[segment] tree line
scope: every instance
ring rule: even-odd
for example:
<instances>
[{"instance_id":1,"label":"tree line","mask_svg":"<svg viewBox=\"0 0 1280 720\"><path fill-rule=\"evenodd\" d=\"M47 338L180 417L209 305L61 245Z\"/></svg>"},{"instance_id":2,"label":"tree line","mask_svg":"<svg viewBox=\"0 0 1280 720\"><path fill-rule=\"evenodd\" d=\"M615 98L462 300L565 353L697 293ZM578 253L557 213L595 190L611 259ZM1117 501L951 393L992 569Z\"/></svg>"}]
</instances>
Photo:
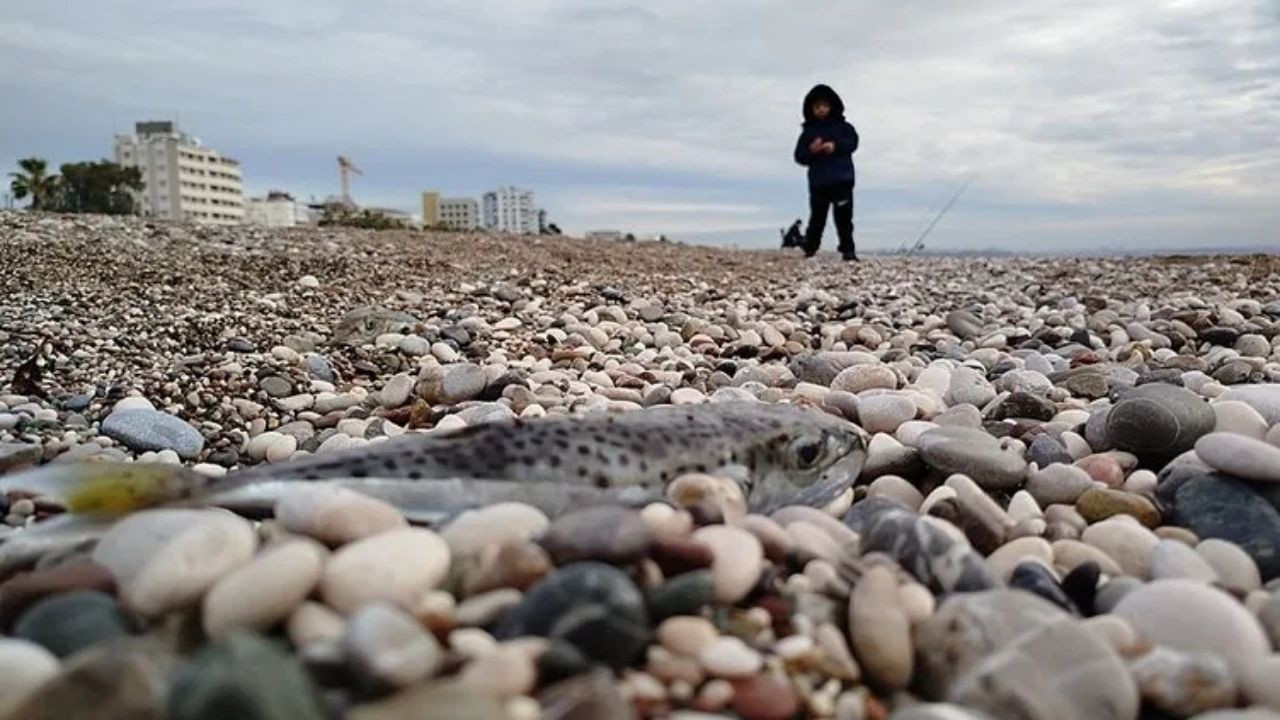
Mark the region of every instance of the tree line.
<instances>
[{"instance_id":1,"label":"tree line","mask_svg":"<svg viewBox=\"0 0 1280 720\"><path fill-rule=\"evenodd\" d=\"M140 168L126 167L106 160L68 163L61 164L59 173L50 173L47 161L43 158L29 157L18 161L18 170L10 173L10 190L17 200L30 199L29 209L37 211L72 213L96 213L117 215L136 214L138 210L135 193L141 191L144 187Z\"/></svg>"}]
</instances>

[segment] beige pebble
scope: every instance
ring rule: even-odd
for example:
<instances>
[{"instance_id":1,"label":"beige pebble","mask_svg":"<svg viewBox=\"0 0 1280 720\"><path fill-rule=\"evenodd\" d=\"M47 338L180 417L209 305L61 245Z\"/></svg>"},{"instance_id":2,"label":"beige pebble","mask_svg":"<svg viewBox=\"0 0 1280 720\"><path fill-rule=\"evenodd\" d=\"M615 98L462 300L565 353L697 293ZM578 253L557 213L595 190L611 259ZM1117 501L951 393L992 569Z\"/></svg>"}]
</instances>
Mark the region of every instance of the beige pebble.
<instances>
[{"instance_id":1,"label":"beige pebble","mask_svg":"<svg viewBox=\"0 0 1280 720\"><path fill-rule=\"evenodd\" d=\"M426 591L435 587L445 576L450 564L449 548L440 537L431 531L419 528L399 528L374 535L343 546L330 558L320 584L322 596L328 604L341 612L347 613L368 602L387 601L411 610Z\"/></svg>"},{"instance_id":2,"label":"beige pebble","mask_svg":"<svg viewBox=\"0 0 1280 720\"><path fill-rule=\"evenodd\" d=\"M758 580L763 567L763 547L753 534L740 528L722 525L714 525L701 528L693 533L693 539L706 545L711 549L714 558L712 572L716 598L719 602L730 604L736 603L748 594Z\"/></svg>"},{"instance_id":3,"label":"beige pebble","mask_svg":"<svg viewBox=\"0 0 1280 720\"><path fill-rule=\"evenodd\" d=\"M904 689L910 680L913 668L913 652L910 625L899 604L897 580L892 571L881 565L867 570L854 587L849 606L849 625L852 648L862 668L873 681L886 688Z\"/></svg>"},{"instance_id":4,"label":"beige pebble","mask_svg":"<svg viewBox=\"0 0 1280 720\"><path fill-rule=\"evenodd\" d=\"M1038 537L1022 537L1006 543L997 549L986 560L987 566L998 578L1007 583L1013 571L1018 564L1026 560L1037 560L1050 567L1054 564L1054 552L1050 542Z\"/></svg>"},{"instance_id":5,"label":"beige pebble","mask_svg":"<svg viewBox=\"0 0 1280 720\"><path fill-rule=\"evenodd\" d=\"M298 538L285 541L266 549L249 562L219 580L204 597L202 619L205 632L214 639L236 628L265 630L288 617L308 596L319 580L328 553L321 545L309 539Z\"/></svg>"},{"instance_id":6,"label":"beige pebble","mask_svg":"<svg viewBox=\"0 0 1280 720\"><path fill-rule=\"evenodd\" d=\"M675 616L662 621L658 627L656 637L663 647L673 653L690 656L697 656L700 652L719 638L720 634L712 623L703 618L694 616Z\"/></svg>"},{"instance_id":7,"label":"beige pebble","mask_svg":"<svg viewBox=\"0 0 1280 720\"><path fill-rule=\"evenodd\" d=\"M459 557L473 555L485 546L513 539L523 540L531 538L545 530L550 522L545 513L531 505L515 502L505 502L462 513L441 530L440 536L448 545L451 552Z\"/></svg>"},{"instance_id":8,"label":"beige pebble","mask_svg":"<svg viewBox=\"0 0 1280 720\"><path fill-rule=\"evenodd\" d=\"M927 620L932 616L936 608L936 598L926 587L917 582L906 582L899 586L898 591L900 605L909 622L914 626Z\"/></svg>"},{"instance_id":9,"label":"beige pebble","mask_svg":"<svg viewBox=\"0 0 1280 720\"><path fill-rule=\"evenodd\" d=\"M698 659L703 668L712 676L723 678L738 678L752 675L759 671L763 665L763 659L757 651L749 647L736 637L729 636L719 638L699 650Z\"/></svg>"},{"instance_id":10,"label":"beige pebble","mask_svg":"<svg viewBox=\"0 0 1280 720\"><path fill-rule=\"evenodd\" d=\"M275 507L275 517L284 527L293 532L311 537L330 546L338 546L389 530L408 525L400 511L390 504L347 488L331 486L299 486L284 495Z\"/></svg>"},{"instance_id":11,"label":"beige pebble","mask_svg":"<svg viewBox=\"0 0 1280 720\"><path fill-rule=\"evenodd\" d=\"M498 698L510 698L531 693L537 682L537 670L527 651L518 647L509 647L501 645L494 650L470 661L463 668L458 678L459 683L470 690Z\"/></svg>"},{"instance_id":12,"label":"beige pebble","mask_svg":"<svg viewBox=\"0 0 1280 720\"><path fill-rule=\"evenodd\" d=\"M301 648L314 643L336 641L341 637L345 622L342 617L327 606L317 602L307 601L298 606L290 615L286 624L287 635L295 648Z\"/></svg>"}]
</instances>

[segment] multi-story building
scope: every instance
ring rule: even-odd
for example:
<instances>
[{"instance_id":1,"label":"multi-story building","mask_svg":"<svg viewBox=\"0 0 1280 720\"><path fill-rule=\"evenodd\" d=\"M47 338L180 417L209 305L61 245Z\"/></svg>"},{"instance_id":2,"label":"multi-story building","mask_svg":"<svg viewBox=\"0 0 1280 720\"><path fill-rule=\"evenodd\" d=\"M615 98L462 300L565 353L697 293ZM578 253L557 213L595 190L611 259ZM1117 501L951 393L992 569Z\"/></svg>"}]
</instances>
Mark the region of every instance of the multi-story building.
<instances>
[{"instance_id":1,"label":"multi-story building","mask_svg":"<svg viewBox=\"0 0 1280 720\"><path fill-rule=\"evenodd\" d=\"M116 162L123 166L134 166L140 169L144 186L138 198L142 215L168 220L179 221L187 220L207 224L238 224L244 220L245 214L242 177L238 162L202 145L199 139L179 131L172 121L136 122L134 135L116 135L114 146Z\"/></svg>"},{"instance_id":2,"label":"multi-story building","mask_svg":"<svg viewBox=\"0 0 1280 720\"><path fill-rule=\"evenodd\" d=\"M479 227L480 215L478 202L471 198L442 198L438 192L429 191L422 193L422 227L427 228L442 227L455 230L473 230Z\"/></svg>"},{"instance_id":3,"label":"multi-story building","mask_svg":"<svg viewBox=\"0 0 1280 720\"><path fill-rule=\"evenodd\" d=\"M439 221L444 227L455 230L469 231L477 229L480 223L479 203L474 198L445 198L440 201L440 214Z\"/></svg>"},{"instance_id":4,"label":"multi-story building","mask_svg":"<svg viewBox=\"0 0 1280 720\"><path fill-rule=\"evenodd\" d=\"M440 193L432 191L422 192L422 213L421 220L423 228L431 228L439 226L441 222L440 215Z\"/></svg>"},{"instance_id":5,"label":"multi-story building","mask_svg":"<svg viewBox=\"0 0 1280 720\"><path fill-rule=\"evenodd\" d=\"M483 223L485 228L493 231L522 234L538 233L538 210L534 202L533 191L507 186L485 194L483 200Z\"/></svg>"},{"instance_id":6,"label":"multi-story building","mask_svg":"<svg viewBox=\"0 0 1280 720\"><path fill-rule=\"evenodd\" d=\"M295 201L293 197L284 191L268 191L267 197L261 198L250 198L245 201L245 223L271 227L291 227L310 224L316 221L307 205Z\"/></svg>"}]
</instances>

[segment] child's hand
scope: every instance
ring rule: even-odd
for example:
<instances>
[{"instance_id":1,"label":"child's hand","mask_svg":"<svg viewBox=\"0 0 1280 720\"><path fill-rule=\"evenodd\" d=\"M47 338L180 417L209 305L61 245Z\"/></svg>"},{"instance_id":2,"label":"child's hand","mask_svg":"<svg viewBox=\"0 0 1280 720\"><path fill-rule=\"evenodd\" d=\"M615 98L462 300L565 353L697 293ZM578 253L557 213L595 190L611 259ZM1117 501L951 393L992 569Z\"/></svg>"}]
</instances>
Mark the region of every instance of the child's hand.
<instances>
[{"instance_id":1,"label":"child's hand","mask_svg":"<svg viewBox=\"0 0 1280 720\"><path fill-rule=\"evenodd\" d=\"M834 142L828 141L822 145L822 151L828 154L833 154L836 148Z\"/></svg>"},{"instance_id":2,"label":"child's hand","mask_svg":"<svg viewBox=\"0 0 1280 720\"><path fill-rule=\"evenodd\" d=\"M809 146L809 150L811 154L816 154L822 151L824 146L824 142L822 138L818 137L813 140Z\"/></svg>"}]
</instances>

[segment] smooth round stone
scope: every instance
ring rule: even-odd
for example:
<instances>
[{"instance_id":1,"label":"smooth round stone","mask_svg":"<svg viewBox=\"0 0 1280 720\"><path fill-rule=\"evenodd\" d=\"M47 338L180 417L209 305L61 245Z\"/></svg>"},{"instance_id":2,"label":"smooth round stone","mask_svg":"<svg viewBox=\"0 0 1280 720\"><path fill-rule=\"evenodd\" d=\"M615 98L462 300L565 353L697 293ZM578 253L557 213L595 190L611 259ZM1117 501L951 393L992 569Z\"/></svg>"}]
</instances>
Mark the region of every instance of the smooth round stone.
<instances>
[{"instance_id":1,"label":"smooth round stone","mask_svg":"<svg viewBox=\"0 0 1280 720\"><path fill-rule=\"evenodd\" d=\"M921 435L921 454L927 464L934 468L949 474L962 474L971 478L985 490L1011 490L1023 482L1027 473L1027 464L1020 456L1001 450L991 437L980 431L965 431L958 428L940 428ZM939 435L947 430L951 432Z\"/></svg>"},{"instance_id":2,"label":"smooth round stone","mask_svg":"<svg viewBox=\"0 0 1280 720\"><path fill-rule=\"evenodd\" d=\"M1042 469L1029 469L1027 473L1026 490L1039 505L1043 507L1058 504L1073 504L1086 492L1094 488L1094 481L1084 469L1071 465L1055 463Z\"/></svg>"},{"instance_id":3,"label":"smooth round stone","mask_svg":"<svg viewBox=\"0 0 1280 720\"><path fill-rule=\"evenodd\" d=\"M239 626L253 630L266 630L287 618L309 595L320 579L327 552L315 542L304 539L291 539L264 550L252 560L219 580L204 597L202 619L206 634L216 638Z\"/></svg>"},{"instance_id":4,"label":"smooth round stone","mask_svg":"<svg viewBox=\"0 0 1280 720\"><path fill-rule=\"evenodd\" d=\"M1213 568L1193 549L1180 541L1164 539L1158 542L1150 555L1151 569L1150 576L1154 579L1162 579L1181 578L1210 584L1217 581L1217 575Z\"/></svg>"},{"instance_id":5,"label":"smooth round stone","mask_svg":"<svg viewBox=\"0 0 1280 720\"><path fill-rule=\"evenodd\" d=\"M48 597L34 604L21 615L13 628L12 635L42 646L60 658L65 658L86 647L128 634L131 629L131 623L111 596L95 590L79 590Z\"/></svg>"},{"instance_id":6,"label":"smooth round stone","mask_svg":"<svg viewBox=\"0 0 1280 720\"><path fill-rule=\"evenodd\" d=\"M564 640L588 656L615 669L627 666L643 652L650 639L649 621L643 597L629 578L616 568L601 563L583 562L564 566L534 586L517 606L509 612L494 634L498 640L530 635Z\"/></svg>"},{"instance_id":7,"label":"smooth round stone","mask_svg":"<svg viewBox=\"0 0 1280 720\"><path fill-rule=\"evenodd\" d=\"M1084 470L1093 481L1102 483L1111 488L1121 488L1125 480L1124 470L1119 461L1112 455L1104 453L1087 456L1075 462L1075 466Z\"/></svg>"},{"instance_id":8,"label":"smooth round stone","mask_svg":"<svg viewBox=\"0 0 1280 720\"><path fill-rule=\"evenodd\" d=\"M1257 619L1228 594L1199 582L1183 579L1154 580L1134 590L1123 597L1112 612L1126 620L1145 638L1154 643L1183 651L1212 653L1225 659L1239 675L1243 676L1254 664L1271 652L1270 643Z\"/></svg>"},{"instance_id":9,"label":"smooth round stone","mask_svg":"<svg viewBox=\"0 0 1280 720\"><path fill-rule=\"evenodd\" d=\"M933 422L940 426L976 429L980 428L982 423L981 411L972 404L960 404L952 406L945 411L933 418Z\"/></svg>"},{"instance_id":10,"label":"smooth round stone","mask_svg":"<svg viewBox=\"0 0 1280 720\"><path fill-rule=\"evenodd\" d=\"M650 614L653 619L658 620L677 615L695 613L715 601L715 586L712 572L708 570L681 573L648 592L646 596Z\"/></svg>"},{"instance_id":11,"label":"smooth round stone","mask_svg":"<svg viewBox=\"0 0 1280 720\"><path fill-rule=\"evenodd\" d=\"M897 388L897 375L889 366L872 364L857 364L849 367L840 372L831 383L831 389L848 392L856 394L868 389L887 389L892 390Z\"/></svg>"},{"instance_id":12,"label":"smooth round stone","mask_svg":"<svg viewBox=\"0 0 1280 720\"><path fill-rule=\"evenodd\" d=\"M980 373L968 367L958 367L952 371L949 385L945 399L949 405L970 405L980 409L995 399L997 392L990 382Z\"/></svg>"},{"instance_id":13,"label":"smooth round stone","mask_svg":"<svg viewBox=\"0 0 1280 720\"><path fill-rule=\"evenodd\" d=\"M347 621L342 640L342 647L348 660L358 674L372 684L401 688L414 684L434 674L444 660L442 649L434 636L424 630L416 620L398 607L383 603L372 603L359 608Z\"/></svg>"},{"instance_id":14,"label":"smooth round stone","mask_svg":"<svg viewBox=\"0 0 1280 720\"><path fill-rule=\"evenodd\" d=\"M1276 711L1280 711L1280 683L1276 683L1276 678L1280 676L1280 654L1273 654L1256 662L1255 666L1248 671L1242 680L1241 685L1246 699L1252 704L1266 706Z\"/></svg>"},{"instance_id":15,"label":"smooth round stone","mask_svg":"<svg viewBox=\"0 0 1280 720\"><path fill-rule=\"evenodd\" d=\"M317 689L299 661L257 634L236 633L205 646L174 672L169 690L165 697L166 707L164 717L174 720L220 720L231 716L255 720L321 720L327 716L321 705Z\"/></svg>"},{"instance_id":16,"label":"smooth round stone","mask_svg":"<svg viewBox=\"0 0 1280 720\"><path fill-rule=\"evenodd\" d=\"M1072 456L1059 441L1048 435L1039 435L1032 442L1028 449L1028 459L1039 467L1043 468L1055 463L1064 464L1070 464L1073 460Z\"/></svg>"},{"instance_id":17,"label":"smooth round stone","mask_svg":"<svg viewBox=\"0 0 1280 720\"><path fill-rule=\"evenodd\" d=\"M294 392L293 384L287 379L278 375L270 375L263 378L259 381L259 388L272 397L284 397L290 395Z\"/></svg>"},{"instance_id":18,"label":"smooth round stone","mask_svg":"<svg viewBox=\"0 0 1280 720\"><path fill-rule=\"evenodd\" d=\"M663 620L656 630L656 638L667 651L680 655L697 657L700 652L719 638L720 634L712 623L704 618L695 616L674 616Z\"/></svg>"},{"instance_id":19,"label":"smooth round stone","mask_svg":"<svg viewBox=\"0 0 1280 720\"><path fill-rule=\"evenodd\" d=\"M0 637L0 717L6 717L46 682L58 674L60 665L57 657L40 645L20 639Z\"/></svg>"},{"instance_id":20,"label":"smooth round stone","mask_svg":"<svg viewBox=\"0 0 1280 720\"><path fill-rule=\"evenodd\" d=\"M867 497L885 497L896 501L913 510L918 510L923 502L924 497L916 487L901 477L886 475L876 479L868 486Z\"/></svg>"},{"instance_id":21,"label":"smooth round stone","mask_svg":"<svg viewBox=\"0 0 1280 720\"><path fill-rule=\"evenodd\" d=\"M886 475L913 475L919 473L920 463L918 452L912 447L906 446L893 437L883 433L879 433L873 436L867 447L867 458L863 467L861 478L876 478Z\"/></svg>"},{"instance_id":22,"label":"smooth round stone","mask_svg":"<svg viewBox=\"0 0 1280 720\"><path fill-rule=\"evenodd\" d=\"M406 525L406 521L398 509L385 502L356 491L341 487L318 485L292 488L276 504L274 511L275 517L287 530L313 538L329 546L338 546Z\"/></svg>"},{"instance_id":23,"label":"smooth round stone","mask_svg":"<svg viewBox=\"0 0 1280 720\"><path fill-rule=\"evenodd\" d=\"M1075 612L1075 605L1059 583L1057 578L1047 566L1036 560L1027 560L1017 565L1009 576L1009 587L1029 592L1039 596L1051 602L1055 605L1069 612Z\"/></svg>"},{"instance_id":24,"label":"smooth round stone","mask_svg":"<svg viewBox=\"0 0 1280 720\"><path fill-rule=\"evenodd\" d=\"M469 597L457 606L455 615L458 625L470 627L489 627L501 620L510 610L520 604L524 594L514 588L500 588Z\"/></svg>"},{"instance_id":25,"label":"smooth round stone","mask_svg":"<svg viewBox=\"0 0 1280 720\"><path fill-rule=\"evenodd\" d=\"M479 694L500 698L516 698L532 693L539 679L535 659L527 650L516 646L504 645L468 663L458 677L458 681L462 686ZM535 713L534 718L541 717Z\"/></svg>"},{"instance_id":26,"label":"smooth round stone","mask_svg":"<svg viewBox=\"0 0 1280 720\"><path fill-rule=\"evenodd\" d=\"M675 390L671 393L670 400L671 404L676 405L688 405L699 404L707 402L707 397L700 391L695 388L682 387Z\"/></svg>"},{"instance_id":27,"label":"smooth round stone","mask_svg":"<svg viewBox=\"0 0 1280 720\"><path fill-rule=\"evenodd\" d=\"M447 573L450 563L450 547L434 532L418 528L399 528L370 536L344 546L332 555L326 567L320 583L321 593L327 603L341 612L348 613L367 603L385 601L410 609L423 594L438 585Z\"/></svg>"},{"instance_id":28,"label":"smooth round stone","mask_svg":"<svg viewBox=\"0 0 1280 720\"><path fill-rule=\"evenodd\" d=\"M112 412L141 409L151 410L155 410L154 404L145 397L137 396L130 396L117 401L113 406Z\"/></svg>"},{"instance_id":29,"label":"smooth round stone","mask_svg":"<svg viewBox=\"0 0 1280 720\"><path fill-rule=\"evenodd\" d=\"M109 529L93 551L93 560L111 571L116 580L121 599L128 608L143 615L154 616L194 604L216 581L251 558L257 545L257 537L251 524L230 512L218 510L156 509L135 513L118 522Z\"/></svg>"},{"instance_id":30,"label":"smooth round stone","mask_svg":"<svg viewBox=\"0 0 1280 720\"><path fill-rule=\"evenodd\" d=\"M294 648L304 648L314 643L337 643L343 634L345 626L345 619L324 604L307 600L297 607L290 615L286 623L286 632Z\"/></svg>"},{"instance_id":31,"label":"smooth round stone","mask_svg":"<svg viewBox=\"0 0 1280 720\"><path fill-rule=\"evenodd\" d=\"M1259 482L1280 483L1280 449L1261 440L1233 433L1221 433L1215 432L1200 438L1195 445L1196 455L1212 468L1239 478Z\"/></svg>"},{"instance_id":32,"label":"smooth round stone","mask_svg":"<svg viewBox=\"0 0 1280 720\"><path fill-rule=\"evenodd\" d=\"M586 560L595 560L616 565L628 565L645 557L654 539L647 526L638 513L620 507L602 506L572 511L556 518L538 541L557 565Z\"/></svg>"},{"instance_id":33,"label":"smooth round stone","mask_svg":"<svg viewBox=\"0 0 1280 720\"><path fill-rule=\"evenodd\" d=\"M910 622L899 605L900 599L897 580L892 569L881 565L872 567L865 571L853 589L848 612L851 645L860 665L870 679L879 686L896 690L905 688L910 681L913 667L913 652Z\"/></svg>"},{"instance_id":34,"label":"smooth round stone","mask_svg":"<svg viewBox=\"0 0 1280 720\"><path fill-rule=\"evenodd\" d=\"M496 504L462 513L444 527L440 534L455 556L472 556L486 546L510 540L527 540L544 531L551 524L545 513L529 504L514 502Z\"/></svg>"},{"instance_id":35,"label":"smooth round stone","mask_svg":"<svg viewBox=\"0 0 1280 720\"><path fill-rule=\"evenodd\" d=\"M995 717L1004 717L999 708L1009 708L1009 698L1019 697L1019 717L1107 718L1111 720L1131 720L1138 715L1139 697L1122 663L1110 646L1080 626L1068 613L1032 593L1001 589L975 593L959 593L948 598L930 620L920 626L915 633L918 666L912 683L927 697L941 697ZM1074 710L1062 716L1063 707Z\"/></svg>"},{"instance_id":36,"label":"smooth round stone","mask_svg":"<svg viewBox=\"0 0 1280 720\"><path fill-rule=\"evenodd\" d=\"M1011 498L1007 508L1007 513L1013 522L1021 522L1029 520L1043 519L1044 514L1039 504L1031 494L1025 490L1019 490Z\"/></svg>"},{"instance_id":37,"label":"smooth round stone","mask_svg":"<svg viewBox=\"0 0 1280 720\"><path fill-rule=\"evenodd\" d=\"M465 595L471 595L495 589L508 587L523 590L531 586L551 571L553 567L551 559L541 547L529 541L513 540L485 547L475 558L474 566L466 569L462 588Z\"/></svg>"},{"instance_id":38,"label":"smooth round stone","mask_svg":"<svg viewBox=\"0 0 1280 720\"><path fill-rule=\"evenodd\" d=\"M691 538L710 547L714 558L711 570L715 586L716 600L726 604L736 603L748 594L758 581L763 568L763 548L758 539L749 532L737 527L721 525L711 525L696 530Z\"/></svg>"},{"instance_id":39,"label":"smooth round stone","mask_svg":"<svg viewBox=\"0 0 1280 720\"><path fill-rule=\"evenodd\" d=\"M1260 414L1268 425L1273 427L1280 423L1280 383L1269 383L1271 384L1235 387L1228 389L1219 397L1219 401L1239 401L1248 404Z\"/></svg>"},{"instance_id":40,"label":"smooth round stone","mask_svg":"<svg viewBox=\"0 0 1280 720\"><path fill-rule=\"evenodd\" d=\"M1135 471L1128 476L1123 485L1123 490L1130 493L1150 497L1155 496L1158 485L1158 477L1153 471L1142 469Z\"/></svg>"},{"instance_id":41,"label":"smooth round stone","mask_svg":"<svg viewBox=\"0 0 1280 720\"><path fill-rule=\"evenodd\" d=\"M1209 710L1234 706L1238 693L1237 682L1224 660L1213 654L1180 652L1166 647L1157 647L1130 663L1130 671L1144 698L1149 704L1175 717L1190 717Z\"/></svg>"},{"instance_id":42,"label":"smooth round stone","mask_svg":"<svg viewBox=\"0 0 1280 720\"><path fill-rule=\"evenodd\" d=\"M1250 333L1239 336L1235 344L1235 349L1241 356L1246 357L1267 358L1271 353L1271 344L1266 337L1258 334Z\"/></svg>"},{"instance_id":43,"label":"smooth round stone","mask_svg":"<svg viewBox=\"0 0 1280 720\"><path fill-rule=\"evenodd\" d=\"M1195 550L1200 557L1204 559L1214 571L1219 581L1225 586L1233 590L1246 593L1261 588L1261 578L1257 565L1245 551L1233 543L1224 540L1210 539L1203 540L1196 545Z\"/></svg>"},{"instance_id":44,"label":"smooth round stone","mask_svg":"<svg viewBox=\"0 0 1280 720\"><path fill-rule=\"evenodd\" d=\"M861 426L869 433L893 433L904 423L915 418L917 410L916 405L910 398L899 395L882 394L859 398L858 411Z\"/></svg>"},{"instance_id":45,"label":"smooth round stone","mask_svg":"<svg viewBox=\"0 0 1280 720\"><path fill-rule=\"evenodd\" d=\"M1120 517L1114 517L1089 526L1082 534L1082 540L1107 554L1117 562L1124 573L1142 579L1150 578L1150 554L1160 540L1152 532L1131 519Z\"/></svg>"},{"instance_id":46,"label":"smooth round stone","mask_svg":"<svg viewBox=\"0 0 1280 720\"><path fill-rule=\"evenodd\" d=\"M740 678L752 675L759 671L763 665L763 659L759 653L734 636L721 637L704 647L698 654L698 660L705 671L713 677L726 678Z\"/></svg>"},{"instance_id":47,"label":"smooth round stone","mask_svg":"<svg viewBox=\"0 0 1280 720\"><path fill-rule=\"evenodd\" d=\"M1117 515L1126 515L1136 519L1145 526L1153 528L1159 526L1161 518L1159 512L1151 501L1143 497L1119 490L1095 487L1081 494L1075 504L1082 517L1091 523L1095 523Z\"/></svg>"},{"instance_id":48,"label":"smooth round stone","mask_svg":"<svg viewBox=\"0 0 1280 720\"><path fill-rule=\"evenodd\" d=\"M115 593L115 580L108 569L94 563L85 561L70 561L59 565L16 575L0 584L0 631L7 631L24 610L45 597L78 590L96 590L111 594Z\"/></svg>"},{"instance_id":49,"label":"smooth round stone","mask_svg":"<svg viewBox=\"0 0 1280 720\"><path fill-rule=\"evenodd\" d=\"M474 399L483 392L487 383L487 378L484 368L478 365L470 364L463 364L448 367L441 382L441 390L442 398L446 403L455 404Z\"/></svg>"},{"instance_id":50,"label":"smooth round stone","mask_svg":"<svg viewBox=\"0 0 1280 720\"><path fill-rule=\"evenodd\" d=\"M1123 657L1131 656L1149 649L1149 645L1145 644L1138 636L1136 632L1128 622L1114 615L1097 615L1083 620L1081 626L1109 645L1119 654Z\"/></svg>"},{"instance_id":51,"label":"smooth round stone","mask_svg":"<svg viewBox=\"0 0 1280 720\"><path fill-rule=\"evenodd\" d=\"M1052 545L1041 537L1023 537L1006 543L986 558L986 564L998 578L1007 583L1015 567L1024 561L1029 560L1038 561L1048 567L1052 567L1054 560L1054 553Z\"/></svg>"},{"instance_id":52,"label":"smooth round stone","mask_svg":"<svg viewBox=\"0 0 1280 720\"><path fill-rule=\"evenodd\" d=\"M1107 439L1114 447L1141 455L1171 457L1191 449L1199 438L1211 432L1216 424L1216 417L1210 406L1194 393L1181 387L1160 383L1152 383L1139 386L1128 392L1110 411L1107 417L1105 430Z\"/></svg>"},{"instance_id":53,"label":"smooth round stone","mask_svg":"<svg viewBox=\"0 0 1280 720\"><path fill-rule=\"evenodd\" d=\"M1078 540L1066 539L1053 541L1052 546L1054 553L1054 565L1068 573L1087 563L1092 563L1098 566L1103 574L1110 576L1122 575L1124 571L1112 557L1101 550Z\"/></svg>"},{"instance_id":54,"label":"smooth round stone","mask_svg":"<svg viewBox=\"0 0 1280 720\"><path fill-rule=\"evenodd\" d=\"M101 423L101 433L136 451L148 451L173 450L183 459L194 459L204 447L204 439L198 430L179 418L152 409L136 408L114 411Z\"/></svg>"},{"instance_id":55,"label":"smooth round stone","mask_svg":"<svg viewBox=\"0 0 1280 720\"><path fill-rule=\"evenodd\" d=\"M1233 542L1250 555L1256 564L1264 582L1280 576L1280 514L1274 506L1261 497L1250 483L1215 474L1194 474L1191 478L1176 486L1173 492L1173 512L1168 522L1191 529L1201 539L1216 538ZM1170 482L1166 481L1161 490Z\"/></svg>"},{"instance_id":56,"label":"smooth round stone","mask_svg":"<svg viewBox=\"0 0 1280 720\"><path fill-rule=\"evenodd\" d=\"M1222 432L1233 433L1259 440L1263 440L1268 430L1268 424L1261 414L1251 406L1244 402L1227 400L1211 403L1216 419L1214 433Z\"/></svg>"},{"instance_id":57,"label":"smooth round stone","mask_svg":"<svg viewBox=\"0 0 1280 720\"><path fill-rule=\"evenodd\" d=\"M742 720L788 720L794 716L799 708L799 701L789 682L772 674L759 674L736 683L733 704L734 709Z\"/></svg>"},{"instance_id":58,"label":"smooth round stone","mask_svg":"<svg viewBox=\"0 0 1280 720\"><path fill-rule=\"evenodd\" d=\"M384 408L393 409L400 407L407 402L415 382L414 378L406 374L398 374L389 379L379 394L379 401Z\"/></svg>"}]
</instances>

